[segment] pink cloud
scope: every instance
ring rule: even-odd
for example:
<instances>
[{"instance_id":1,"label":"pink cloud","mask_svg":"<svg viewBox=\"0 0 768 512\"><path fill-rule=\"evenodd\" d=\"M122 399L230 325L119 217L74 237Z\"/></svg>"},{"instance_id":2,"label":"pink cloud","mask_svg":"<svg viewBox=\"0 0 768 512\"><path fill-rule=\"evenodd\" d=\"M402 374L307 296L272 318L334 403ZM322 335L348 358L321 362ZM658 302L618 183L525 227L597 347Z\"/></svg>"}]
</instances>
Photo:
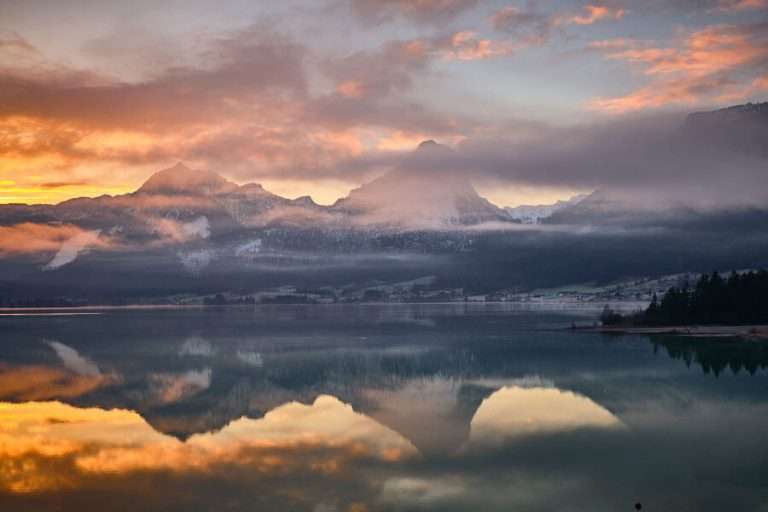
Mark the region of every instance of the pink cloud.
<instances>
[{"instance_id":1,"label":"pink cloud","mask_svg":"<svg viewBox=\"0 0 768 512\"><path fill-rule=\"evenodd\" d=\"M692 32L685 36L674 46L656 46L649 42L621 39L598 41L589 44L590 48L604 53L608 59L623 61L637 67L652 80L648 84L623 96L612 98L597 98L589 104L594 109L617 113L682 104L688 105L708 101L722 102L740 100L755 91L752 81L756 80L755 74L764 73L768 67L768 26L758 24L713 26Z\"/></svg>"},{"instance_id":2,"label":"pink cloud","mask_svg":"<svg viewBox=\"0 0 768 512\"><path fill-rule=\"evenodd\" d=\"M586 5L582 14L561 18L560 22L565 24L588 25L604 20L619 20L625 15L626 11L621 8L605 6L606 5Z\"/></svg>"}]
</instances>

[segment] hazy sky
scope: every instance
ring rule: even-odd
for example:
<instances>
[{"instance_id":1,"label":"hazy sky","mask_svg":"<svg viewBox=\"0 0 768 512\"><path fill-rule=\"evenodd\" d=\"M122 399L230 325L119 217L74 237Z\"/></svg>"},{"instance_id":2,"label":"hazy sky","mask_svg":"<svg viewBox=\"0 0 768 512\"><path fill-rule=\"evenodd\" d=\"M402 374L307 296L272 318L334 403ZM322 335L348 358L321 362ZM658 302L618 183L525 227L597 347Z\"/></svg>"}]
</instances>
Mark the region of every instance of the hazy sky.
<instances>
[{"instance_id":1,"label":"hazy sky","mask_svg":"<svg viewBox=\"0 0 768 512\"><path fill-rule=\"evenodd\" d=\"M327 204L381 170L369 162L386 160L387 153L411 150L424 138L467 149L464 155L491 155L492 172L478 172L475 181L481 192L500 204L544 202L598 186L601 179L626 172L595 157L583 159L611 126L642 126L652 118L669 119L672 114L764 99L768 94L768 0L647 0L583 1L409 0L215 1L0 0L0 202L52 202L75 196L132 191L153 172L182 160L192 167L214 170L238 182L256 181L290 198L307 194ZM594 177L570 179L565 163L548 161L541 134L557 149L561 138L587 131L589 141L575 155L597 169ZM512 157L498 148L516 148Z\"/></svg>"}]
</instances>

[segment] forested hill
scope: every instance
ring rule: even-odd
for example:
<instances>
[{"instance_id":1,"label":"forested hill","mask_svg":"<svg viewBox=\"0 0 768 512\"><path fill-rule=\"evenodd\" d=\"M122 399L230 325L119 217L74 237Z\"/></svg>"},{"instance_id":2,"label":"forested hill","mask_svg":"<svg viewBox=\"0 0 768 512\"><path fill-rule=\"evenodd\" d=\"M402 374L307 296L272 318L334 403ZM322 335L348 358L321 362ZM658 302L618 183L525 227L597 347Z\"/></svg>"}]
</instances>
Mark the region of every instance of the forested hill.
<instances>
[{"instance_id":1,"label":"forested hill","mask_svg":"<svg viewBox=\"0 0 768 512\"><path fill-rule=\"evenodd\" d=\"M734 272L726 279L718 273L704 274L693 286L671 287L660 300L655 296L646 311L628 317L616 313L607 308L602 314L601 319L604 325L632 324L648 326L688 325L696 324L709 325L742 325L768 323L768 271L762 270L743 273Z\"/></svg>"}]
</instances>

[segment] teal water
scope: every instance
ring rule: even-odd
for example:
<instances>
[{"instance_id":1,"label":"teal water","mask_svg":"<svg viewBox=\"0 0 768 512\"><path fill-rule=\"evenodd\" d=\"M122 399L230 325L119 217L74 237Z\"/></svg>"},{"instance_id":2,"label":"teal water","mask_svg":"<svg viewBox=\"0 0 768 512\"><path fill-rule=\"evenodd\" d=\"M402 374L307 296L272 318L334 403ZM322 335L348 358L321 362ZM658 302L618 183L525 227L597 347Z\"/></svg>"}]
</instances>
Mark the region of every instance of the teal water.
<instances>
[{"instance_id":1,"label":"teal water","mask_svg":"<svg viewBox=\"0 0 768 512\"><path fill-rule=\"evenodd\" d=\"M572 321L590 322L600 311L529 310L493 305L444 305L275 306L258 308L89 310L87 315L0 316L0 511L121 510L261 510L362 511L416 510L463 511L630 511L640 502L644 511L768 510L768 450L764 434L768 425L768 349L758 342L616 336L566 330Z\"/></svg>"}]
</instances>

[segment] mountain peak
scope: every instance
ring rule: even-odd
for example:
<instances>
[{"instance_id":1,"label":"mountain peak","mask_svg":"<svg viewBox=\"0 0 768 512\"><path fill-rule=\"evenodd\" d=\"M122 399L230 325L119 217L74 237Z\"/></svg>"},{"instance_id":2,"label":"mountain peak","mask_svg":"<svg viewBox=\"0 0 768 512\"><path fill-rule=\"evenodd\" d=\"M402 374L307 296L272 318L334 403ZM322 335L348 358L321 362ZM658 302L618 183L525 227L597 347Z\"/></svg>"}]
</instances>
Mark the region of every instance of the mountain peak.
<instances>
[{"instance_id":1,"label":"mountain peak","mask_svg":"<svg viewBox=\"0 0 768 512\"><path fill-rule=\"evenodd\" d=\"M420 229L427 227L443 228L456 225L468 225L507 219L503 211L479 195L466 174L455 168L454 149L431 140L423 142L397 166L385 174L351 191L347 197L337 201L334 206L335 210L351 213L364 223L405 226Z\"/></svg>"},{"instance_id":2,"label":"mountain peak","mask_svg":"<svg viewBox=\"0 0 768 512\"><path fill-rule=\"evenodd\" d=\"M181 162L179 162L173 166L155 173L141 186L137 193L173 195L213 195L232 191L238 187L215 172L191 169Z\"/></svg>"},{"instance_id":3,"label":"mountain peak","mask_svg":"<svg viewBox=\"0 0 768 512\"><path fill-rule=\"evenodd\" d=\"M305 195L296 198L291 201L294 205L300 206L313 207L318 206L316 202L312 198L310 195Z\"/></svg>"}]
</instances>

